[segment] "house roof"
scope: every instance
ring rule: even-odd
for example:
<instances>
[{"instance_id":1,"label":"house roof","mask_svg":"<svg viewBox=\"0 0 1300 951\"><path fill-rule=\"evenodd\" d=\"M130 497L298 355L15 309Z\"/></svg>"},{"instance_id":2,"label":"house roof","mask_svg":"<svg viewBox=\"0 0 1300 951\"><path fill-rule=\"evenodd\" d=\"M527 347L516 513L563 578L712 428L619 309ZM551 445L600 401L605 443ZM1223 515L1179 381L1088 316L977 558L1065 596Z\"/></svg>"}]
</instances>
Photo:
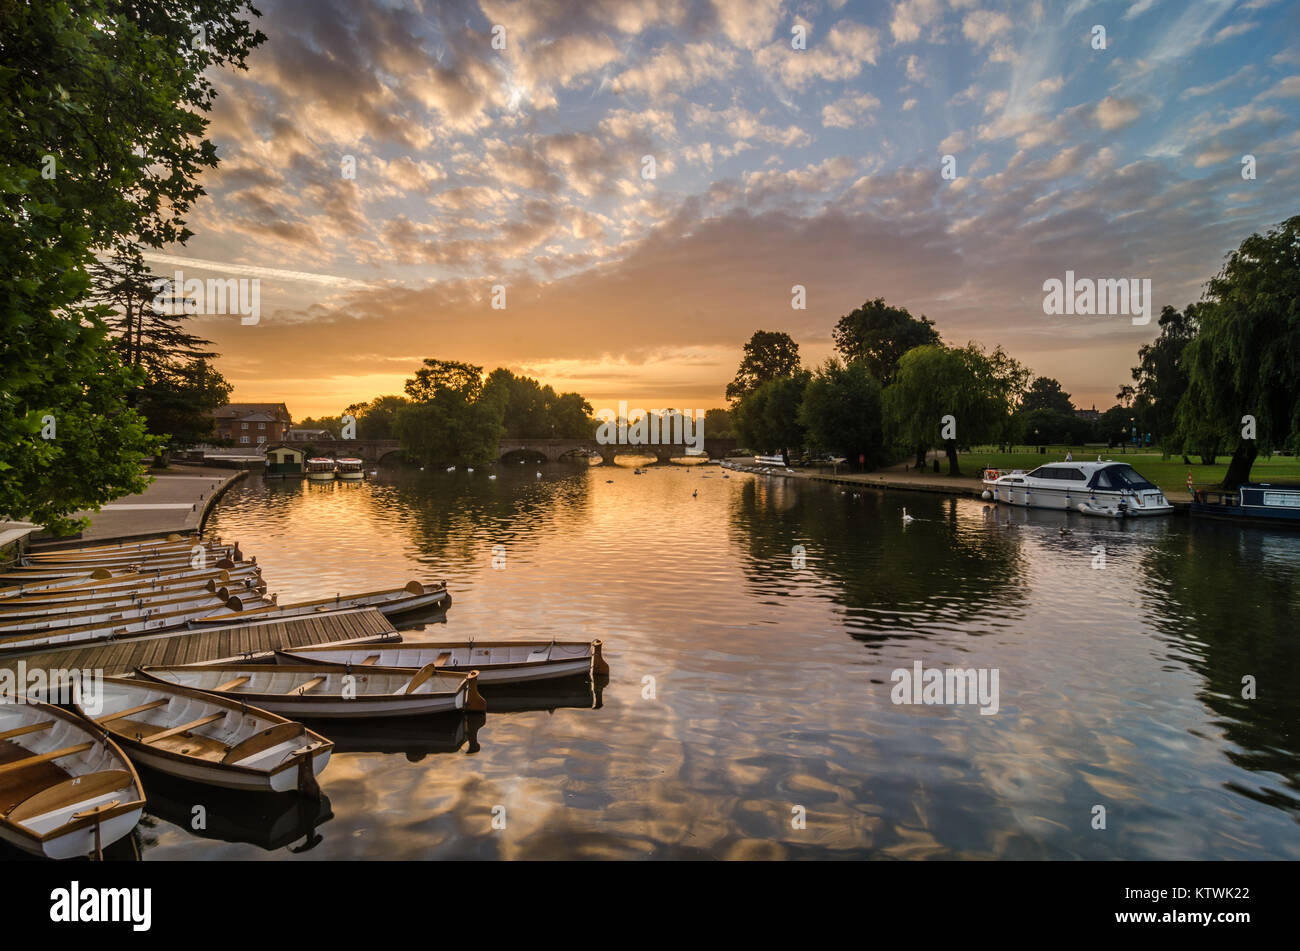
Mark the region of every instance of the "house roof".
<instances>
[{"instance_id":1,"label":"house roof","mask_svg":"<svg viewBox=\"0 0 1300 951\"><path fill-rule=\"evenodd\" d=\"M254 414L267 414L265 419L291 421L291 416L285 403L230 403L215 410L213 414L216 419L245 419Z\"/></svg>"}]
</instances>

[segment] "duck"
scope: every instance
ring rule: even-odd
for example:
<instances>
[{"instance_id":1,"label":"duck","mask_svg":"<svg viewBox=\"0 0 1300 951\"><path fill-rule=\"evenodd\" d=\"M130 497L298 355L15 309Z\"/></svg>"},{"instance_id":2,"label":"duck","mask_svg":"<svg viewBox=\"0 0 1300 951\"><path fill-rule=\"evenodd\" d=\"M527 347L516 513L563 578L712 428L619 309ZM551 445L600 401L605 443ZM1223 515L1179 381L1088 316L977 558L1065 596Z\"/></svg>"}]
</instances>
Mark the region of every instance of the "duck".
<instances>
[{"instance_id":1,"label":"duck","mask_svg":"<svg viewBox=\"0 0 1300 951\"><path fill-rule=\"evenodd\" d=\"M1073 531L1063 526L1058 529L1058 534L1062 536L1072 535Z\"/></svg>"},{"instance_id":2,"label":"duck","mask_svg":"<svg viewBox=\"0 0 1300 951\"><path fill-rule=\"evenodd\" d=\"M693 498L696 497L698 497L698 489L696 489L693 493Z\"/></svg>"},{"instance_id":3,"label":"duck","mask_svg":"<svg viewBox=\"0 0 1300 951\"><path fill-rule=\"evenodd\" d=\"M910 524L915 521L914 517L910 516L907 512L905 506L902 511L902 517L904 525Z\"/></svg>"}]
</instances>

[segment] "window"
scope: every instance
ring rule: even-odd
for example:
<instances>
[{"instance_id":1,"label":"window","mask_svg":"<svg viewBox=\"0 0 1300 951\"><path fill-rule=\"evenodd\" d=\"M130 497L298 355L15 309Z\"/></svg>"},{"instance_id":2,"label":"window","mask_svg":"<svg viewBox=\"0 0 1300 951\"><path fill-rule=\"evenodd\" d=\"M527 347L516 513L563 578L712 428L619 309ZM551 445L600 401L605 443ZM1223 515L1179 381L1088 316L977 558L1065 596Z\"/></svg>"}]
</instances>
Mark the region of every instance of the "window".
<instances>
[{"instance_id":1,"label":"window","mask_svg":"<svg viewBox=\"0 0 1300 951\"><path fill-rule=\"evenodd\" d=\"M263 422L258 424L258 429L261 430L265 430L267 425Z\"/></svg>"},{"instance_id":2,"label":"window","mask_svg":"<svg viewBox=\"0 0 1300 951\"><path fill-rule=\"evenodd\" d=\"M257 440L258 444L262 444L266 442L266 435L258 435Z\"/></svg>"},{"instance_id":3,"label":"window","mask_svg":"<svg viewBox=\"0 0 1300 951\"><path fill-rule=\"evenodd\" d=\"M1086 477L1082 471L1078 469L1042 466L1030 473L1030 477L1048 480L1079 481L1086 481Z\"/></svg>"},{"instance_id":4,"label":"window","mask_svg":"<svg viewBox=\"0 0 1300 951\"><path fill-rule=\"evenodd\" d=\"M248 436L240 436L240 444L248 444L250 440Z\"/></svg>"},{"instance_id":5,"label":"window","mask_svg":"<svg viewBox=\"0 0 1300 951\"><path fill-rule=\"evenodd\" d=\"M248 423L244 422L246 423L241 423L241 429L246 430L249 428Z\"/></svg>"}]
</instances>

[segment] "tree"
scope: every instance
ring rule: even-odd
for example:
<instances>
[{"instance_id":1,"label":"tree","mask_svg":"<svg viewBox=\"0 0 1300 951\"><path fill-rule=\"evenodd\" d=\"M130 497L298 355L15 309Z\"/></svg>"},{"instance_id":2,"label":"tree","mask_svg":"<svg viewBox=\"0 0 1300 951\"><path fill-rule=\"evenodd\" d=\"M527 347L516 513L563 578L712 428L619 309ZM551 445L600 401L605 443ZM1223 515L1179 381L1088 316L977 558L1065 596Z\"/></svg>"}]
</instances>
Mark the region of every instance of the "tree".
<instances>
[{"instance_id":1,"label":"tree","mask_svg":"<svg viewBox=\"0 0 1300 951\"><path fill-rule=\"evenodd\" d=\"M329 438L336 440L341 439L342 429L342 420L340 414L335 416L307 417L300 421L295 428L305 430L326 430L329 434Z\"/></svg>"},{"instance_id":2,"label":"tree","mask_svg":"<svg viewBox=\"0 0 1300 951\"><path fill-rule=\"evenodd\" d=\"M484 390L498 392L504 403L505 436L521 438L590 438L594 421L590 404L578 393L569 393L558 395L550 385L543 385L534 379L515 375L505 368L498 368L488 375Z\"/></svg>"},{"instance_id":3,"label":"tree","mask_svg":"<svg viewBox=\"0 0 1300 951\"><path fill-rule=\"evenodd\" d=\"M840 318L832 333L835 346L846 362L864 362L875 378L885 385L891 382L903 355L914 347L939 344L941 339L932 322L924 316L915 319L906 308L888 306L881 297L867 302L854 311Z\"/></svg>"},{"instance_id":4,"label":"tree","mask_svg":"<svg viewBox=\"0 0 1300 951\"><path fill-rule=\"evenodd\" d=\"M1040 376L1033 380L1023 398L1021 408L1028 413L1037 410L1050 410L1058 414L1069 415L1073 414L1075 408L1070 399L1070 395L1064 392L1059 382L1055 379Z\"/></svg>"},{"instance_id":5,"label":"tree","mask_svg":"<svg viewBox=\"0 0 1300 951\"><path fill-rule=\"evenodd\" d=\"M947 454L950 475L960 475L957 453L958 442L967 445L993 438L1004 427L1009 408L1008 395L991 360L974 345L961 349L926 344L908 351L900 361L894 380L882 393L882 413L887 437L895 444L920 447L922 453L931 446L942 444Z\"/></svg>"},{"instance_id":6,"label":"tree","mask_svg":"<svg viewBox=\"0 0 1300 951\"><path fill-rule=\"evenodd\" d=\"M1260 442L1278 447L1300 429L1300 216L1294 216L1262 235L1253 233L1230 255L1224 269L1209 282L1206 299L1198 310L1199 332L1184 351L1189 384L1176 412L1177 427L1193 445L1212 432L1234 449L1223 486L1234 489L1248 479Z\"/></svg>"},{"instance_id":7,"label":"tree","mask_svg":"<svg viewBox=\"0 0 1300 951\"><path fill-rule=\"evenodd\" d=\"M718 408L706 410L704 418L704 431L709 438L729 438L733 436L733 424L729 410Z\"/></svg>"},{"instance_id":8,"label":"tree","mask_svg":"<svg viewBox=\"0 0 1300 951\"><path fill-rule=\"evenodd\" d=\"M484 387L481 367L460 362L426 359L413 378L406 381L405 389L412 402L396 411L395 429L409 457L427 465L439 463L471 464L489 461L497 456L509 395L502 386Z\"/></svg>"},{"instance_id":9,"label":"tree","mask_svg":"<svg viewBox=\"0 0 1300 951\"><path fill-rule=\"evenodd\" d=\"M1170 444L1175 430L1178 404L1188 385L1188 375L1184 360L1185 347L1197 336L1199 325L1199 304L1191 304L1181 312L1169 305L1163 306L1159 319L1160 333L1156 340L1139 348L1139 365L1131 369L1134 382L1132 405L1143 431L1153 434L1166 451L1178 451L1182 446Z\"/></svg>"},{"instance_id":10,"label":"tree","mask_svg":"<svg viewBox=\"0 0 1300 951\"><path fill-rule=\"evenodd\" d=\"M216 147L204 137L214 93L212 74L223 65L242 69L248 52L266 38L239 16L248 6L234 0L128 2L124 0L82 0L76 3L0 3L0 229L0 465L0 514L39 522L56 533L69 533L86 523L70 516L146 486L141 460L161 443L146 433L143 417L128 406L127 396L144 378L114 352L105 320L106 308L88 299L93 252L130 237L154 248L189 238L184 218L201 191L199 173L217 165ZM205 42L194 42L201 27Z\"/></svg>"},{"instance_id":11,"label":"tree","mask_svg":"<svg viewBox=\"0 0 1300 951\"><path fill-rule=\"evenodd\" d=\"M883 438L881 418L881 387L863 362L842 363L831 358L812 377L805 388L798 418L812 446L850 460L856 465L860 456L865 456L867 466L873 467L883 461Z\"/></svg>"},{"instance_id":12,"label":"tree","mask_svg":"<svg viewBox=\"0 0 1300 951\"><path fill-rule=\"evenodd\" d=\"M472 401L478 398L484 386L482 367L456 361L444 361L427 358L413 378L405 382L405 391L413 402L428 402L441 392L453 393L466 401Z\"/></svg>"},{"instance_id":13,"label":"tree","mask_svg":"<svg viewBox=\"0 0 1300 951\"><path fill-rule=\"evenodd\" d=\"M806 432L799 418L799 411L805 388L812 376L806 370L799 370L795 375L775 378L764 383L742 399L732 414L737 435L748 446L764 453L779 451L784 455L791 449L803 446Z\"/></svg>"},{"instance_id":14,"label":"tree","mask_svg":"<svg viewBox=\"0 0 1300 951\"><path fill-rule=\"evenodd\" d=\"M213 411L227 404L232 390L231 384L205 360L198 359L182 364L167 364L149 377L139 394L136 408L145 416L150 432L165 436L172 447L191 445L203 441L211 435L214 425Z\"/></svg>"},{"instance_id":15,"label":"tree","mask_svg":"<svg viewBox=\"0 0 1300 951\"><path fill-rule=\"evenodd\" d=\"M735 378L726 388L726 396L729 401L739 401L765 383L781 377L789 377L800 371L799 345L785 332L771 332L759 330L755 332L743 349L743 356Z\"/></svg>"},{"instance_id":16,"label":"tree","mask_svg":"<svg viewBox=\"0 0 1300 951\"><path fill-rule=\"evenodd\" d=\"M358 439L375 440L385 440L396 439L396 417L401 408L408 405L408 400L401 396L387 395L378 397L366 402L353 404L345 408L345 413L353 416L356 421L356 434Z\"/></svg>"}]
</instances>

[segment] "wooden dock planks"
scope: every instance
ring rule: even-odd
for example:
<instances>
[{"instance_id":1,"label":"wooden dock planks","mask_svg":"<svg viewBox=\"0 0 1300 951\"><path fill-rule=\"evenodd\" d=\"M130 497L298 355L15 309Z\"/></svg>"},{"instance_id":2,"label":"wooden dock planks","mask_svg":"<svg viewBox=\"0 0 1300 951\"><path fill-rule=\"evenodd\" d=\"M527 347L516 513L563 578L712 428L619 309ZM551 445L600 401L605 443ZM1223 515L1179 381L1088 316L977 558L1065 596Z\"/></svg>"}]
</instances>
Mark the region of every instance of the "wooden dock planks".
<instances>
[{"instance_id":1,"label":"wooden dock planks","mask_svg":"<svg viewBox=\"0 0 1300 951\"><path fill-rule=\"evenodd\" d=\"M27 670L80 669L101 670L106 675L127 674L137 667L155 664L192 663L236 656L249 651L263 651L321 643L336 643L351 640L363 642L392 638L396 631L379 610L369 607L334 613L191 631L178 631L99 644L0 658L0 667L16 670L19 661L24 662Z\"/></svg>"}]
</instances>

